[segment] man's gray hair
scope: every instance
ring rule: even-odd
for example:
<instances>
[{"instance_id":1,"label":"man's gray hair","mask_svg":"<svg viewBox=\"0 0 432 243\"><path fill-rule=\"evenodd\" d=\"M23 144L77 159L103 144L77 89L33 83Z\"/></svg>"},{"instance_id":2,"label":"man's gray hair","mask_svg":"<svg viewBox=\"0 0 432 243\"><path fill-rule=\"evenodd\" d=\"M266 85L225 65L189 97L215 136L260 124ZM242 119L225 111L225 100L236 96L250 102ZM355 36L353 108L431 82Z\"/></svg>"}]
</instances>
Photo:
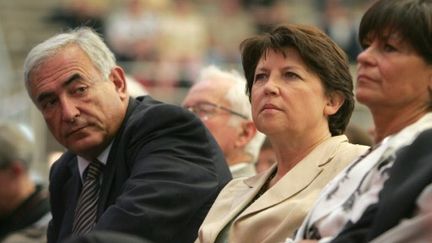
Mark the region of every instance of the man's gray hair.
<instances>
[{"instance_id":1,"label":"man's gray hair","mask_svg":"<svg viewBox=\"0 0 432 243\"><path fill-rule=\"evenodd\" d=\"M249 99L245 92L246 84L246 79L235 70L228 71L224 71L213 65L210 65L202 70L199 76L198 81L211 80L216 83L220 80L224 80L228 81L232 83L232 85L227 92L225 98L230 104L230 109L246 116L252 122L251 105ZM264 140L265 136L261 132L257 131L257 132L253 139L247 144L245 148L245 152L251 155L252 161L256 162L259 152L261 146ZM233 126L238 126L240 123L242 118L231 114L231 118L228 125Z\"/></svg>"},{"instance_id":2,"label":"man's gray hair","mask_svg":"<svg viewBox=\"0 0 432 243\"><path fill-rule=\"evenodd\" d=\"M88 56L91 61L104 77L108 78L112 68L115 67L116 63L115 57L99 35L93 30L87 27L81 27L70 31L56 35L39 44L32 49L27 56L24 63L24 77L27 88L28 86L30 73L40 65L48 58L58 53L60 50L69 45L76 45L82 49Z\"/></svg>"},{"instance_id":3,"label":"man's gray hair","mask_svg":"<svg viewBox=\"0 0 432 243\"><path fill-rule=\"evenodd\" d=\"M22 126L7 122L0 122L0 169L5 168L12 164L14 162L18 162L22 164L27 168L28 168L33 158L33 146L34 144L31 136L26 131Z\"/></svg>"}]
</instances>

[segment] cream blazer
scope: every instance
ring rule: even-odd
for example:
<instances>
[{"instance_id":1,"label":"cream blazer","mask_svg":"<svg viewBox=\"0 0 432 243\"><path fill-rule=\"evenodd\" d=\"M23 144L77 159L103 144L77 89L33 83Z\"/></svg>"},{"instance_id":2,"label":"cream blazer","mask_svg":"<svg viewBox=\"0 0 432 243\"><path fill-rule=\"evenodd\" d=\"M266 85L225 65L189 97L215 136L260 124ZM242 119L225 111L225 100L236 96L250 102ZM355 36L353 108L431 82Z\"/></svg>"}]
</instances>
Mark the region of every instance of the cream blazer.
<instances>
[{"instance_id":1,"label":"cream blazer","mask_svg":"<svg viewBox=\"0 0 432 243\"><path fill-rule=\"evenodd\" d=\"M226 225L233 221L229 231L229 243L272 243L283 242L287 237L291 237L296 229L300 226L307 213L314 203L321 189L348 164L367 150L367 146L349 144L345 135L330 137L320 144L273 186L254 202L252 201L265 183L268 177L277 169L276 165L264 172L252 177L235 179L225 186L212 206L199 230L196 243L213 243L219 234Z\"/></svg>"}]
</instances>

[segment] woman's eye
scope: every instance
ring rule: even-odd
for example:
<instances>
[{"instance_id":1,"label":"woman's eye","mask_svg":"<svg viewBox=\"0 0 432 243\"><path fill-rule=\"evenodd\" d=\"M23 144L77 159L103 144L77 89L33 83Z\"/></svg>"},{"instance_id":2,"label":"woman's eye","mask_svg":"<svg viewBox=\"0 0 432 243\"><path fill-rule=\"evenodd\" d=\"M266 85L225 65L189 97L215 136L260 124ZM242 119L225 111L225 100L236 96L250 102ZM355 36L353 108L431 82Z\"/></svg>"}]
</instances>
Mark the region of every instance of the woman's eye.
<instances>
[{"instance_id":1,"label":"woman's eye","mask_svg":"<svg viewBox=\"0 0 432 243\"><path fill-rule=\"evenodd\" d=\"M300 78L300 76L293 72L285 72L284 75L285 78L290 79L296 79Z\"/></svg>"},{"instance_id":2,"label":"woman's eye","mask_svg":"<svg viewBox=\"0 0 432 243\"><path fill-rule=\"evenodd\" d=\"M366 40L362 40L360 43L362 49L365 50L371 45L371 41L368 39L364 39Z\"/></svg>"},{"instance_id":3,"label":"woman's eye","mask_svg":"<svg viewBox=\"0 0 432 243\"><path fill-rule=\"evenodd\" d=\"M255 82L265 80L267 76L265 73L259 73L255 75Z\"/></svg>"},{"instance_id":4,"label":"woman's eye","mask_svg":"<svg viewBox=\"0 0 432 243\"><path fill-rule=\"evenodd\" d=\"M386 52L392 52L397 50L395 47L389 44L385 44L383 48Z\"/></svg>"}]
</instances>

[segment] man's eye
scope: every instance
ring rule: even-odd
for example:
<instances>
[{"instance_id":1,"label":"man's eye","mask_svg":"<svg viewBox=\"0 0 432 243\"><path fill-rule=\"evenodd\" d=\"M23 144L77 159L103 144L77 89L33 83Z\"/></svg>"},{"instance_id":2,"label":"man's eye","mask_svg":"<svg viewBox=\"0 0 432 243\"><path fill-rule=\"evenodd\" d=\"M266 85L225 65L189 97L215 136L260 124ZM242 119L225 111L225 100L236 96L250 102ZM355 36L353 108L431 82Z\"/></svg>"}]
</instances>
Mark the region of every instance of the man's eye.
<instances>
[{"instance_id":1,"label":"man's eye","mask_svg":"<svg viewBox=\"0 0 432 243\"><path fill-rule=\"evenodd\" d=\"M76 94L83 94L89 89L86 87L78 87L75 91Z\"/></svg>"},{"instance_id":2,"label":"man's eye","mask_svg":"<svg viewBox=\"0 0 432 243\"><path fill-rule=\"evenodd\" d=\"M41 105L42 108L44 109L48 109L53 107L57 104L58 100L55 98L51 98L53 99L48 99L44 101Z\"/></svg>"},{"instance_id":3,"label":"man's eye","mask_svg":"<svg viewBox=\"0 0 432 243\"><path fill-rule=\"evenodd\" d=\"M209 113L214 112L215 108L214 106L204 105L200 105L197 110L202 113Z\"/></svg>"}]
</instances>

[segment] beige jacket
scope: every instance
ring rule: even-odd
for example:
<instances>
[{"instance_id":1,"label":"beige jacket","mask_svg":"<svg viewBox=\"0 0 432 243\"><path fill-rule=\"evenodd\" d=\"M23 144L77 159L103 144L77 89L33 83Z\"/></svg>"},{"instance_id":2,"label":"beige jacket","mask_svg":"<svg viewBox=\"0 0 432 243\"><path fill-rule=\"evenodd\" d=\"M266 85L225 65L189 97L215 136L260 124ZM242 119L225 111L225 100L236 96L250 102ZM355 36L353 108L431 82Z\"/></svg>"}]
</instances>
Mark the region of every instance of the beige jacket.
<instances>
[{"instance_id":1,"label":"beige jacket","mask_svg":"<svg viewBox=\"0 0 432 243\"><path fill-rule=\"evenodd\" d=\"M229 233L228 242L233 243L259 243L270 243L283 242L288 237L292 236L294 232L301 224L308 211L312 206L322 188L349 163L366 151L368 147L350 144L345 135L339 135L328 139L319 145L292 169L278 182L255 201L251 203L268 178L276 169L276 165L261 174L245 179L234 179L222 190L209 212L200 228L196 242L207 243L215 242L216 238L223 228L233 220Z\"/></svg>"}]
</instances>

